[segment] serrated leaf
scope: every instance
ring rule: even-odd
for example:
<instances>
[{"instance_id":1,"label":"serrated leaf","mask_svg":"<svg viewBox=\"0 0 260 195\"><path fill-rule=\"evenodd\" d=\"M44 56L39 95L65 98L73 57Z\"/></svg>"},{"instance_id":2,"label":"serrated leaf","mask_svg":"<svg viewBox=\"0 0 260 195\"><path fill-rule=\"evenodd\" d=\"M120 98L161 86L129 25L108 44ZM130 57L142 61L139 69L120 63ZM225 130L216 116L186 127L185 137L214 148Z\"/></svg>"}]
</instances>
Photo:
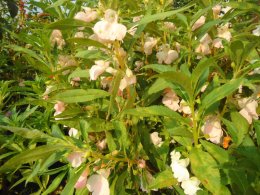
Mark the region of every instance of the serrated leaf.
<instances>
[{"instance_id":1,"label":"serrated leaf","mask_svg":"<svg viewBox=\"0 0 260 195\"><path fill-rule=\"evenodd\" d=\"M159 189L172 186L173 185L177 184L177 182L175 178L174 179L173 174L170 168L167 169L161 172L156 175L154 180L149 184L149 189Z\"/></svg>"},{"instance_id":2,"label":"serrated leaf","mask_svg":"<svg viewBox=\"0 0 260 195\"><path fill-rule=\"evenodd\" d=\"M220 100L226 97L234 92L234 91L238 89L238 87L242 84L243 80L243 78L238 78L240 79L234 79L221 86L214 89L206 96L202 99L202 105L200 109L206 109L210 107L211 105Z\"/></svg>"}]
</instances>

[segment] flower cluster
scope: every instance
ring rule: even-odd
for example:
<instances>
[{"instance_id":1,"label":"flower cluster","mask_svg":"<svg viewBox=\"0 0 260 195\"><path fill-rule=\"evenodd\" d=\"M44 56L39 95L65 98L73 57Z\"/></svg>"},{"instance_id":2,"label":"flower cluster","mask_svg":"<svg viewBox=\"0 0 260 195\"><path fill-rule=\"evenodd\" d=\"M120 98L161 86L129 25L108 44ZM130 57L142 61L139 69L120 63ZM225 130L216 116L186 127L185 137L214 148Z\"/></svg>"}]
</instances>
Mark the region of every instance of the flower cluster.
<instances>
[{"instance_id":1,"label":"flower cluster","mask_svg":"<svg viewBox=\"0 0 260 195\"><path fill-rule=\"evenodd\" d=\"M188 171L187 167L189 164L189 158L181 159L180 160L181 156L180 152L173 150L170 155L171 155L171 166L173 173L174 178L176 178L178 182L181 182L181 186L184 190L184 193L188 195L196 195L196 192L201 189L199 188L200 182L196 177L190 177L189 171Z\"/></svg>"}]
</instances>

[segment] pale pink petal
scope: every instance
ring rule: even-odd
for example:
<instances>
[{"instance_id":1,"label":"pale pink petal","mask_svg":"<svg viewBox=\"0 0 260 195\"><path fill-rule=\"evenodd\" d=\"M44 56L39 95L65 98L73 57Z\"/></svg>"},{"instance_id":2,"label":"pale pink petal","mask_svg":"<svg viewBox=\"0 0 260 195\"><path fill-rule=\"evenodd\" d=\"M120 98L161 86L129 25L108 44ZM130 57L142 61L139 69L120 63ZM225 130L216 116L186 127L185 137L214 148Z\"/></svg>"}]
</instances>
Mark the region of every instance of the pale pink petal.
<instances>
[{"instance_id":1,"label":"pale pink petal","mask_svg":"<svg viewBox=\"0 0 260 195\"><path fill-rule=\"evenodd\" d=\"M109 195L110 193L109 184L107 179L101 175L97 174L95 174L91 176L88 178L87 184L87 187L90 192L92 192L92 195Z\"/></svg>"},{"instance_id":2,"label":"pale pink petal","mask_svg":"<svg viewBox=\"0 0 260 195\"><path fill-rule=\"evenodd\" d=\"M192 31L193 31L197 29L200 27L204 24L206 19L205 16L201 16L194 24L192 27Z\"/></svg>"},{"instance_id":3,"label":"pale pink petal","mask_svg":"<svg viewBox=\"0 0 260 195\"><path fill-rule=\"evenodd\" d=\"M69 154L67 158L67 159L71 164L72 167L76 168L80 166L84 160L83 155L84 157L84 154L80 152L73 152Z\"/></svg>"}]
</instances>

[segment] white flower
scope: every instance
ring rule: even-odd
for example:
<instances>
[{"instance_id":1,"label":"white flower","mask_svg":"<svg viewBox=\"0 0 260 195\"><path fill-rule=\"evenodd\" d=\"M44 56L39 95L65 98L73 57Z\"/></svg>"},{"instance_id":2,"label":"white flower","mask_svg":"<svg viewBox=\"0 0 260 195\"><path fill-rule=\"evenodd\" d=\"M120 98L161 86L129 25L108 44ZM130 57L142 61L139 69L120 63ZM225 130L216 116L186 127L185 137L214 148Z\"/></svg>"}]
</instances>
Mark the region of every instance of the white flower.
<instances>
[{"instance_id":1,"label":"white flower","mask_svg":"<svg viewBox=\"0 0 260 195\"><path fill-rule=\"evenodd\" d=\"M168 90L166 94L163 96L162 103L169 108L175 111L176 111L180 108L179 103L180 102L179 98L176 93L175 94L172 90Z\"/></svg>"},{"instance_id":2,"label":"white flower","mask_svg":"<svg viewBox=\"0 0 260 195\"><path fill-rule=\"evenodd\" d=\"M255 27L257 28L252 31L253 35L258 36L260 36L260 25L258 25Z\"/></svg>"},{"instance_id":3,"label":"white flower","mask_svg":"<svg viewBox=\"0 0 260 195\"><path fill-rule=\"evenodd\" d=\"M51 35L50 37L50 41L52 46L55 46L56 43L59 50L60 48L60 50L64 47L65 43L64 39L63 38L62 34L60 30L53 30Z\"/></svg>"},{"instance_id":4,"label":"white flower","mask_svg":"<svg viewBox=\"0 0 260 195\"><path fill-rule=\"evenodd\" d=\"M161 147L161 146L163 143L162 139L163 138L159 137L159 133L158 132L154 132L150 134L150 138L152 142L155 146Z\"/></svg>"},{"instance_id":5,"label":"white flower","mask_svg":"<svg viewBox=\"0 0 260 195\"><path fill-rule=\"evenodd\" d=\"M78 132L78 130L74 128L70 128L68 133L70 137L78 138L79 137Z\"/></svg>"},{"instance_id":6,"label":"white flower","mask_svg":"<svg viewBox=\"0 0 260 195\"><path fill-rule=\"evenodd\" d=\"M178 52L174 50L170 50L170 48L168 44L167 44L160 46L160 50L161 51L157 52L156 56L158 60L158 64L159 62L160 64L164 62L166 64L170 64L174 61L179 57Z\"/></svg>"},{"instance_id":7,"label":"white flower","mask_svg":"<svg viewBox=\"0 0 260 195\"><path fill-rule=\"evenodd\" d=\"M185 114L191 114L191 110L187 103L187 102L182 99L180 103L180 107L178 111L181 112L183 112Z\"/></svg>"},{"instance_id":8,"label":"white flower","mask_svg":"<svg viewBox=\"0 0 260 195\"><path fill-rule=\"evenodd\" d=\"M207 33L200 39L200 43L199 45L196 49L195 51L198 53L200 53L204 55L207 55L211 53L211 51L209 45L212 41L212 40L208 33Z\"/></svg>"},{"instance_id":9,"label":"white flower","mask_svg":"<svg viewBox=\"0 0 260 195\"><path fill-rule=\"evenodd\" d=\"M121 92L122 91L128 86L136 83L136 77L137 76L133 75L132 71L128 68L127 67L126 73L124 77L120 82L119 88Z\"/></svg>"},{"instance_id":10,"label":"white flower","mask_svg":"<svg viewBox=\"0 0 260 195\"><path fill-rule=\"evenodd\" d=\"M147 37L145 42L144 45L144 52L147 56L148 55L152 54L152 50L153 48L157 43L157 42L156 38L151 37Z\"/></svg>"},{"instance_id":11,"label":"white flower","mask_svg":"<svg viewBox=\"0 0 260 195\"><path fill-rule=\"evenodd\" d=\"M118 23L117 20L118 20L118 16L115 11L114 11L110 9L105 11L105 15L104 20L100 21L96 23L93 29L94 32L98 37L101 42L109 42L117 40L122 41L126 34L127 30L127 28L123 25Z\"/></svg>"},{"instance_id":12,"label":"white flower","mask_svg":"<svg viewBox=\"0 0 260 195\"><path fill-rule=\"evenodd\" d=\"M69 154L67 158L67 159L71 164L72 167L75 168L79 167L82 163L84 160L84 154L81 152L73 152Z\"/></svg>"},{"instance_id":13,"label":"white flower","mask_svg":"<svg viewBox=\"0 0 260 195\"><path fill-rule=\"evenodd\" d=\"M229 43L230 41L232 37L232 36L229 30L229 25L228 23L224 25L217 28L218 34L217 36L220 38L226 39Z\"/></svg>"},{"instance_id":14,"label":"white flower","mask_svg":"<svg viewBox=\"0 0 260 195\"><path fill-rule=\"evenodd\" d=\"M102 139L104 140L100 141L96 144L97 146L100 150L104 150L107 146L107 144L106 139Z\"/></svg>"},{"instance_id":15,"label":"white flower","mask_svg":"<svg viewBox=\"0 0 260 195\"><path fill-rule=\"evenodd\" d=\"M192 27L192 31L193 31L197 29L202 26L205 22L206 18L205 16L201 16L193 25Z\"/></svg>"},{"instance_id":16,"label":"white flower","mask_svg":"<svg viewBox=\"0 0 260 195\"><path fill-rule=\"evenodd\" d=\"M172 151L170 155L171 155L171 166L174 176L178 181L179 182L181 182L185 180L189 179L189 173L186 167L189 165L189 160L188 158L179 160L181 156L180 152L176 152L175 150L173 151Z\"/></svg>"},{"instance_id":17,"label":"white flower","mask_svg":"<svg viewBox=\"0 0 260 195\"><path fill-rule=\"evenodd\" d=\"M91 176L90 176L87 181L87 187L90 192L92 192L92 195L108 195L110 194L109 183L107 179L107 178L100 174L95 174Z\"/></svg>"},{"instance_id":18,"label":"white flower","mask_svg":"<svg viewBox=\"0 0 260 195\"><path fill-rule=\"evenodd\" d=\"M184 193L187 195L196 195L196 192L202 188L200 188L198 187L200 183L200 182L196 177L192 177L187 180L184 180L181 185L181 186L184 190Z\"/></svg>"},{"instance_id":19,"label":"white flower","mask_svg":"<svg viewBox=\"0 0 260 195\"><path fill-rule=\"evenodd\" d=\"M202 128L203 133L209 136L210 137L206 139L216 144L220 144L222 136L223 136L223 132L221 126L220 120L215 116L209 116L206 120Z\"/></svg>"},{"instance_id":20,"label":"white flower","mask_svg":"<svg viewBox=\"0 0 260 195\"><path fill-rule=\"evenodd\" d=\"M78 12L74 17L74 19L80 20L86 22L90 22L96 19L98 14L97 13L97 12L92 10L92 9L88 7L84 7L84 9L83 7L84 11Z\"/></svg>"},{"instance_id":21,"label":"white flower","mask_svg":"<svg viewBox=\"0 0 260 195\"><path fill-rule=\"evenodd\" d=\"M90 80L97 80L98 76L100 76L109 66L109 62L108 62L101 60L97 60L99 61L95 61L95 64L97 65L93 65L90 69L89 72L90 76Z\"/></svg>"},{"instance_id":22,"label":"white flower","mask_svg":"<svg viewBox=\"0 0 260 195\"><path fill-rule=\"evenodd\" d=\"M137 71L145 64L141 61L136 61L135 64L136 68L133 70Z\"/></svg>"},{"instance_id":23,"label":"white flower","mask_svg":"<svg viewBox=\"0 0 260 195\"><path fill-rule=\"evenodd\" d=\"M242 108L239 113L247 120L249 124L252 124L252 120L254 119L256 120L258 119L258 115L256 111L256 110L258 106L258 105L257 101L249 98L244 98L240 100L239 99L238 103L240 107L241 108Z\"/></svg>"}]
</instances>

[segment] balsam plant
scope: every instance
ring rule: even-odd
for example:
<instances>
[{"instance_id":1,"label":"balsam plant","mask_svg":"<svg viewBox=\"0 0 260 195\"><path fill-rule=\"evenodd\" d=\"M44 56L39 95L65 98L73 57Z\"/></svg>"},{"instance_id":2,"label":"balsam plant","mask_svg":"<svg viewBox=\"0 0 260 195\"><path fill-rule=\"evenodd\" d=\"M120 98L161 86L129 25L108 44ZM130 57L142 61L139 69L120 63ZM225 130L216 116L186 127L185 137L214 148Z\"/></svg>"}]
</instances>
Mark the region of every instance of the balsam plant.
<instances>
[{"instance_id":1,"label":"balsam plant","mask_svg":"<svg viewBox=\"0 0 260 195\"><path fill-rule=\"evenodd\" d=\"M34 71L30 79L11 82L12 87L10 101L13 105L0 105L2 111L0 123L1 135L1 163L0 172L5 181L10 183L12 188L20 184L36 183L38 187L35 194L59 193L64 195L73 194L92 194L96 195L117 194L255 194L260 193L260 150L260 124L258 120L259 106L259 30L259 8L256 1L233 1L227 2L206 0L175 2L170 0L150 1L117 1L79 1L73 2L64 0L35 2L31 0L29 4L32 12L25 14L18 32L5 31L16 42L3 45L4 49L16 54L11 59ZM35 14L40 8L42 13Z\"/></svg>"}]
</instances>

